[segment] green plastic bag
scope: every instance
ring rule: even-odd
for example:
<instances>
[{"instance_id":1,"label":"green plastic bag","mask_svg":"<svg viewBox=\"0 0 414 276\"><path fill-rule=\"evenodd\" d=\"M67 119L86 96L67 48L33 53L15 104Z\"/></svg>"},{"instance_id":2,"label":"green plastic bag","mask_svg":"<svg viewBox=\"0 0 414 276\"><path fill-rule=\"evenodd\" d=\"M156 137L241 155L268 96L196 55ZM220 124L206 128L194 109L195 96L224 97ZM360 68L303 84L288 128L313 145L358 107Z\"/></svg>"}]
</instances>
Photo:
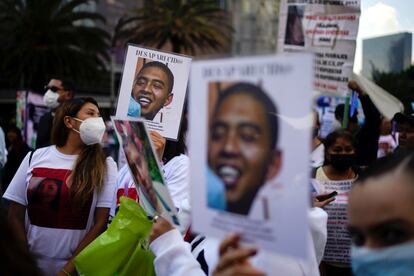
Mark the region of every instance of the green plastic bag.
<instances>
[{"instance_id":1,"label":"green plastic bag","mask_svg":"<svg viewBox=\"0 0 414 276\"><path fill-rule=\"evenodd\" d=\"M75 259L75 265L79 275L89 276L94 275L106 276L121 275L155 275L154 266L153 267L154 255L148 250L148 237L151 229L152 223L147 217L141 206L133 200L126 197L120 197L121 204L118 212L107 230L103 233L83 250Z\"/></svg>"}]
</instances>

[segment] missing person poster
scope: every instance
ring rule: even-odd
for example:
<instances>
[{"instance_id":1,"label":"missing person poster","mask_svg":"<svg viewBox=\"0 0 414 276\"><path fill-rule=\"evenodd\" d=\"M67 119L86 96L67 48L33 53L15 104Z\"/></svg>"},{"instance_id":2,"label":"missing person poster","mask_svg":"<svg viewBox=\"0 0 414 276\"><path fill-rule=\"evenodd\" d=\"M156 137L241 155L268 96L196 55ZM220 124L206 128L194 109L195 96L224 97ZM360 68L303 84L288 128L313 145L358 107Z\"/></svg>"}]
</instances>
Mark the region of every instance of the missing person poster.
<instances>
[{"instance_id":1,"label":"missing person poster","mask_svg":"<svg viewBox=\"0 0 414 276\"><path fill-rule=\"evenodd\" d=\"M314 89L319 91L337 95L343 95L348 91L347 84L352 74L355 55L356 41L359 23L361 0L324 0L320 1L308 0L281 0L280 9L278 39L278 52L310 52L315 54L315 74Z\"/></svg>"},{"instance_id":2,"label":"missing person poster","mask_svg":"<svg viewBox=\"0 0 414 276\"><path fill-rule=\"evenodd\" d=\"M306 238L308 227L306 211L309 203L308 192L308 183L310 143L312 72L313 60L311 55L299 54L295 56L278 57L274 55L231 59L223 59L193 62L190 83L190 138L192 222L193 231L221 239L233 232L241 233L245 242L249 242L269 251L305 258L308 251Z\"/></svg>"},{"instance_id":3,"label":"missing person poster","mask_svg":"<svg viewBox=\"0 0 414 276\"><path fill-rule=\"evenodd\" d=\"M37 131L40 119L45 113L49 111L47 107L43 104L43 95L38 94L30 91L16 91L16 125L23 130L22 136L24 140L30 148L35 148L36 146Z\"/></svg>"},{"instance_id":4,"label":"missing person poster","mask_svg":"<svg viewBox=\"0 0 414 276\"><path fill-rule=\"evenodd\" d=\"M179 225L176 211L161 171L143 120L137 119L120 119L112 117L113 124L121 146L125 154L132 178L138 191L140 203L149 216L153 216L157 214L161 215L175 225Z\"/></svg>"},{"instance_id":5,"label":"missing person poster","mask_svg":"<svg viewBox=\"0 0 414 276\"><path fill-rule=\"evenodd\" d=\"M160 51L129 44L127 50L119 93L116 113L116 117L121 118L144 118L148 128L158 132L167 139L173 140L177 140L184 105L191 62L191 58L189 57Z\"/></svg>"},{"instance_id":6,"label":"missing person poster","mask_svg":"<svg viewBox=\"0 0 414 276\"><path fill-rule=\"evenodd\" d=\"M319 194L326 194L335 191L338 193L333 202L332 202L323 208L328 214L328 224L327 222L328 237L325 249L323 260L329 262L350 263L351 244L351 240L349 232L347 228L348 221L347 218L347 213L348 195L354 180L330 181L313 180L313 183L316 183L316 189Z\"/></svg>"}]
</instances>

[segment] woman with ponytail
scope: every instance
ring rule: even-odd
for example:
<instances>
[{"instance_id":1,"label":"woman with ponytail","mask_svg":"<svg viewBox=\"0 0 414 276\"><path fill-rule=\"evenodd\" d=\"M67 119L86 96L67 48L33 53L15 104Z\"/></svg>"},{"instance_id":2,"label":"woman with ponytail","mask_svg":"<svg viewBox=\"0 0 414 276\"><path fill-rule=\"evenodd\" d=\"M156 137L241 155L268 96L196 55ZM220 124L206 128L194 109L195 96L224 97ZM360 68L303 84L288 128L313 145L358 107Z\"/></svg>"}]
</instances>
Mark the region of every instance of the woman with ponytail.
<instances>
[{"instance_id":1,"label":"woman with ponytail","mask_svg":"<svg viewBox=\"0 0 414 276\"><path fill-rule=\"evenodd\" d=\"M57 110L54 119L52 131L52 146L41 148L28 154L23 161L4 195L6 199L10 200L9 219L21 243L15 246L21 246L33 254L41 271L46 275L77 275L73 261L77 254L105 230L114 192L117 170L115 162L110 157L106 158L100 143L105 130L105 125L100 115L96 101L91 98L80 98L65 102Z\"/></svg>"}]
</instances>

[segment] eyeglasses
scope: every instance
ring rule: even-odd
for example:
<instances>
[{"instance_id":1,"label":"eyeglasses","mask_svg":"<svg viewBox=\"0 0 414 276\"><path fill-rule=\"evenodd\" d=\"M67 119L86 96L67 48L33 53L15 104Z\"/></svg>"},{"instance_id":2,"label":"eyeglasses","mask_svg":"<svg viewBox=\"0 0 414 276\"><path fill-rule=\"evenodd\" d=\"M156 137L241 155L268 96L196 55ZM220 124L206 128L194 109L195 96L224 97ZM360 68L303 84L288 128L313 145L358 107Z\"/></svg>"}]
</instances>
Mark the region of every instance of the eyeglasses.
<instances>
[{"instance_id":1,"label":"eyeglasses","mask_svg":"<svg viewBox=\"0 0 414 276\"><path fill-rule=\"evenodd\" d=\"M65 88L61 87L63 88L61 88L54 86L50 86L46 85L44 88L44 91L46 91L50 89L51 91L56 93L57 92L61 90L65 90Z\"/></svg>"}]
</instances>

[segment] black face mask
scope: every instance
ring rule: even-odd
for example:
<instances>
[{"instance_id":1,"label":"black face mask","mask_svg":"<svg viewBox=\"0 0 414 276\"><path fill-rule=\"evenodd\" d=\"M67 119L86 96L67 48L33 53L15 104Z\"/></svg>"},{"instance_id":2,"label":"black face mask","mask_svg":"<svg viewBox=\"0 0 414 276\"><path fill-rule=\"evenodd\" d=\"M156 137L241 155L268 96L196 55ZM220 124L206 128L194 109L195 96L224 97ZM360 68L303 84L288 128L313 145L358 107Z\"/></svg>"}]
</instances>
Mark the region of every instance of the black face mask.
<instances>
[{"instance_id":1,"label":"black face mask","mask_svg":"<svg viewBox=\"0 0 414 276\"><path fill-rule=\"evenodd\" d=\"M356 161L356 157L355 154L331 154L330 157L330 163L336 170L340 171L344 171L348 169L354 165Z\"/></svg>"}]
</instances>

